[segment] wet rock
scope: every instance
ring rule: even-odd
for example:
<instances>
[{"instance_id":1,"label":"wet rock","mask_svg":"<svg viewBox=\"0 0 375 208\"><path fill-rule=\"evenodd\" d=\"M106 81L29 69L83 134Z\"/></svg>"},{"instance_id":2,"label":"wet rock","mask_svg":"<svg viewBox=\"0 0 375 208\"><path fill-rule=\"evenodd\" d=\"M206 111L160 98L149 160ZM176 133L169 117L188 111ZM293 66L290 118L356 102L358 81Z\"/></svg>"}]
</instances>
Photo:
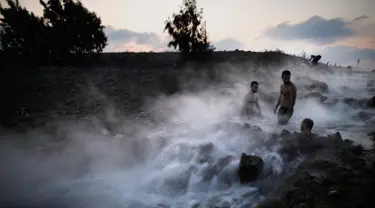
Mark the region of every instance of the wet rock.
<instances>
[{"instance_id":1,"label":"wet rock","mask_svg":"<svg viewBox=\"0 0 375 208\"><path fill-rule=\"evenodd\" d=\"M211 155L214 149L214 145L210 142L209 143L201 145L198 147L198 151L197 162L201 164L204 163L208 163L212 162L213 159Z\"/></svg>"},{"instance_id":2,"label":"wet rock","mask_svg":"<svg viewBox=\"0 0 375 208\"><path fill-rule=\"evenodd\" d=\"M238 174L240 179L240 182L243 184L248 183L252 181L255 181L261 174L263 170L264 162L262 158L258 156L250 155L248 155L244 153L241 154L240 162L238 170Z\"/></svg>"},{"instance_id":3,"label":"wet rock","mask_svg":"<svg viewBox=\"0 0 375 208\"><path fill-rule=\"evenodd\" d=\"M348 90L351 89L347 86L342 86L341 89L344 90Z\"/></svg>"},{"instance_id":4,"label":"wet rock","mask_svg":"<svg viewBox=\"0 0 375 208\"><path fill-rule=\"evenodd\" d=\"M368 99L366 103L367 107L369 107L374 108L375 106L375 96L371 97L373 98Z\"/></svg>"},{"instance_id":5,"label":"wet rock","mask_svg":"<svg viewBox=\"0 0 375 208\"><path fill-rule=\"evenodd\" d=\"M320 102L323 104L328 106L332 106L338 103L340 100L336 98L328 98Z\"/></svg>"},{"instance_id":6,"label":"wet rock","mask_svg":"<svg viewBox=\"0 0 375 208\"><path fill-rule=\"evenodd\" d=\"M253 131L257 131L262 132L263 131L262 128L256 125L252 126L251 129Z\"/></svg>"},{"instance_id":7,"label":"wet rock","mask_svg":"<svg viewBox=\"0 0 375 208\"><path fill-rule=\"evenodd\" d=\"M211 154L214 148L214 146L212 142L208 142L210 143L204 144L199 146L199 154Z\"/></svg>"},{"instance_id":8,"label":"wet rock","mask_svg":"<svg viewBox=\"0 0 375 208\"><path fill-rule=\"evenodd\" d=\"M365 111L361 111L357 113L356 114L356 115L352 117L355 119L361 120L365 121L373 117L375 115L370 112Z\"/></svg>"},{"instance_id":9,"label":"wet rock","mask_svg":"<svg viewBox=\"0 0 375 208\"><path fill-rule=\"evenodd\" d=\"M306 86L307 89L310 90L318 91L319 92L324 93L328 92L328 85L324 82L313 80L312 83Z\"/></svg>"},{"instance_id":10,"label":"wet rock","mask_svg":"<svg viewBox=\"0 0 375 208\"><path fill-rule=\"evenodd\" d=\"M222 158L219 159L217 163L217 166L219 170L223 169L224 167L228 165L232 162L233 158L233 157L229 155L227 156L226 156Z\"/></svg>"},{"instance_id":11,"label":"wet rock","mask_svg":"<svg viewBox=\"0 0 375 208\"><path fill-rule=\"evenodd\" d=\"M344 98L343 97L342 102L350 106L351 107L355 108L359 108L366 107L366 103L368 105L369 100L367 99L358 99L352 98L346 97L348 98Z\"/></svg>"},{"instance_id":12,"label":"wet rock","mask_svg":"<svg viewBox=\"0 0 375 208\"><path fill-rule=\"evenodd\" d=\"M285 207L283 202L281 200L277 199L269 199L265 200L259 203L256 207L257 208L281 208Z\"/></svg>"},{"instance_id":13,"label":"wet rock","mask_svg":"<svg viewBox=\"0 0 375 208\"><path fill-rule=\"evenodd\" d=\"M247 123L246 123L241 127L245 130L247 130L251 129L251 125Z\"/></svg>"},{"instance_id":14,"label":"wet rock","mask_svg":"<svg viewBox=\"0 0 375 208\"><path fill-rule=\"evenodd\" d=\"M366 87L371 87L375 86L375 80L368 80L366 83Z\"/></svg>"},{"instance_id":15,"label":"wet rock","mask_svg":"<svg viewBox=\"0 0 375 208\"><path fill-rule=\"evenodd\" d=\"M223 169L225 167L231 163L233 159L233 157L231 156L226 156L221 158L213 165L208 166L204 172L204 175L203 180L207 182L207 181L211 181L214 176L219 174Z\"/></svg>"},{"instance_id":16,"label":"wet rock","mask_svg":"<svg viewBox=\"0 0 375 208\"><path fill-rule=\"evenodd\" d=\"M279 137L283 138L284 139L290 138L292 135L293 134L289 131L285 129L283 129L279 135Z\"/></svg>"},{"instance_id":17,"label":"wet rock","mask_svg":"<svg viewBox=\"0 0 375 208\"><path fill-rule=\"evenodd\" d=\"M322 95L320 92L312 92L307 94L303 97L306 99L314 99L320 101L318 102L323 102L328 99L327 98L327 97Z\"/></svg>"}]
</instances>

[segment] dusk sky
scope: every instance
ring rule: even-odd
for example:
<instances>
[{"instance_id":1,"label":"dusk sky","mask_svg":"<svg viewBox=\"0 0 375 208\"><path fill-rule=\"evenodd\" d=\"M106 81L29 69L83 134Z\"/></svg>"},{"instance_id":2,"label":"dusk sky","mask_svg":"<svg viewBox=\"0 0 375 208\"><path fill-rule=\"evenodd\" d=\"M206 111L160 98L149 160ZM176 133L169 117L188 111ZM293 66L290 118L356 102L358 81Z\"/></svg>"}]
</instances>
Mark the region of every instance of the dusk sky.
<instances>
[{"instance_id":1,"label":"dusk sky","mask_svg":"<svg viewBox=\"0 0 375 208\"><path fill-rule=\"evenodd\" d=\"M375 13L375 0L283 0L197 0L198 6L204 9L204 18L207 23L207 27L210 38L217 50L229 50L240 49L256 51L262 51L268 49L280 49L288 53L300 55L303 50L309 55L318 53L323 55L323 61L336 62L342 64L353 64L360 57L362 66L371 68L375 68ZM89 10L94 11L101 17L103 24L107 27L106 32L110 43L104 51L161 51L166 50L167 41L166 36L163 32L165 20L178 10L183 0L80 0ZM42 14L42 9L38 0L20 0L21 4L37 14Z\"/></svg>"}]
</instances>

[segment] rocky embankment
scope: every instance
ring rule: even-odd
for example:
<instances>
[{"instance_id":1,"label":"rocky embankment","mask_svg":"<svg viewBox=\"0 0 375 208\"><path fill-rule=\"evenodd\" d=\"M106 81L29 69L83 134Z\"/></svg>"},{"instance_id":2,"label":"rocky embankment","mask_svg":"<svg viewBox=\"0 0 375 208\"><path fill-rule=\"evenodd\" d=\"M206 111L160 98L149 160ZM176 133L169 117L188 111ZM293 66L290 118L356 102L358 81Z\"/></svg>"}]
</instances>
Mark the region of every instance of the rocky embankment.
<instances>
[{"instance_id":1,"label":"rocky embankment","mask_svg":"<svg viewBox=\"0 0 375 208\"><path fill-rule=\"evenodd\" d=\"M294 133L284 130L278 134L271 134L264 132L258 127L246 124L242 126L238 124L232 124L254 136L255 132L259 137L258 146L268 148L280 145L277 151L285 163L285 168L281 174L275 172L272 168L268 167L261 157L242 153L238 173L241 183L246 184L258 184L259 188L264 192L266 200L261 201L257 207L268 208L297 207L373 207L372 202L372 195L375 185L375 150L368 150L359 145L354 144L352 141L343 139L339 132L333 135L321 136L314 134L310 135L294 132ZM302 161L296 166L296 161ZM268 183L273 180L272 184Z\"/></svg>"}]
</instances>

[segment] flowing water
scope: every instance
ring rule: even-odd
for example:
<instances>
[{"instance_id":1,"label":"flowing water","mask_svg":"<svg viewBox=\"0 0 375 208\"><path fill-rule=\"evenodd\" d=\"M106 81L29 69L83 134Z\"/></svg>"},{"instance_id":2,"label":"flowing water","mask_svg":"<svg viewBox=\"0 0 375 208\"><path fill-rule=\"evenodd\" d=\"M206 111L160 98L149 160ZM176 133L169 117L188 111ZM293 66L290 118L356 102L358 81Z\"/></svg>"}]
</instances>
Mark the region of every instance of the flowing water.
<instances>
[{"instance_id":1,"label":"flowing water","mask_svg":"<svg viewBox=\"0 0 375 208\"><path fill-rule=\"evenodd\" d=\"M228 94L219 96L219 89L210 89L201 93L178 96L156 102L153 109L154 113L164 116L164 124L143 129L141 135L144 139L139 145L148 147L137 152L129 140L137 140L123 134L116 137L90 132L84 129L76 130L67 135L73 140L78 138L79 142L68 143L64 149L54 153L31 153L31 151L42 152L35 148L30 151L30 146L16 149L10 140L4 140L0 146L1 196L0 202L6 207L122 207L147 208L166 207L184 208L197 207L251 207L268 194L259 189L259 184L240 185L237 170L241 153L254 154L262 157L266 165L273 169L276 177L283 172L293 171L287 166L276 152L278 147L260 147L254 144L256 135L249 137L238 133L211 127L216 123L229 120L240 122L246 122L232 115L240 104L248 85L241 83L233 89L226 89ZM367 133L374 128L374 116L366 121L352 118L362 109L354 109L339 103L332 106L326 106L314 101L304 100L297 100L294 114L288 125L284 126L277 125L275 116L272 112L272 105L261 102L265 118L245 121L252 125L256 125L268 132L279 132L283 129L298 131L300 121L307 116L315 121L314 132L320 134L340 132L344 139L349 138L367 146ZM330 91L325 95L330 98L352 97L356 98L368 98L374 94L366 85L367 80L375 78L374 74L354 74L352 75L328 75L314 78L327 83ZM204 179L212 164L225 156L232 156L230 163L220 172L208 180ZM41 133L16 135L23 139L33 139ZM126 160L126 164L118 164L122 160ZM265 83L259 89L266 88ZM137 153L141 157L132 157ZM82 167L87 168L79 172ZM370 114L375 112L368 110ZM123 128L129 130L129 126Z\"/></svg>"}]
</instances>

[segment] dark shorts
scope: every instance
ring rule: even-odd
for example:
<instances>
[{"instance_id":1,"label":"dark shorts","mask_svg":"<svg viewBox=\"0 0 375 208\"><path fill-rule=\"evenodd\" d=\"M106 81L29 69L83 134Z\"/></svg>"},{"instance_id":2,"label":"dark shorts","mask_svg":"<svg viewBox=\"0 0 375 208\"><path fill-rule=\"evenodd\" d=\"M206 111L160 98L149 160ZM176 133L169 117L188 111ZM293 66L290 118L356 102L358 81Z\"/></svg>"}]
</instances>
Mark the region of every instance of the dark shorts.
<instances>
[{"instance_id":1,"label":"dark shorts","mask_svg":"<svg viewBox=\"0 0 375 208\"><path fill-rule=\"evenodd\" d=\"M288 108L286 107L280 107L277 114L278 118L278 121L280 124L287 123L292 116L294 111L294 109L291 110L291 112L288 112Z\"/></svg>"}]
</instances>

